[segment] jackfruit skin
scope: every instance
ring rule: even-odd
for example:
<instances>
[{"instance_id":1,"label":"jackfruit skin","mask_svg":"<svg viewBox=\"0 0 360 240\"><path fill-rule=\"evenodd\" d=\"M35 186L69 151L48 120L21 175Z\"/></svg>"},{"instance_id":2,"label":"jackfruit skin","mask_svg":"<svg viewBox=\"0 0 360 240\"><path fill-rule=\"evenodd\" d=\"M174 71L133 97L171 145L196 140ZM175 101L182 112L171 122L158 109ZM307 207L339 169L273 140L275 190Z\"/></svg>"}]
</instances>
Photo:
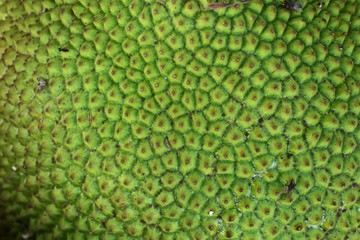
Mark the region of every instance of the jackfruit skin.
<instances>
[{"instance_id":1,"label":"jackfruit skin","mask_svg":"<svg viewBox=\"0 0 360 240\"><path fill-rule=\"evenodd\" d=\"M0 233L6 239L186 239L359 239L359 175L360 51L360 7L357 1L301 1L301 10L285 8L282 1L256 0L234 6L209 9L208 5L216 1L92 0L0 0Z\"/></svg>"}]
</instances>

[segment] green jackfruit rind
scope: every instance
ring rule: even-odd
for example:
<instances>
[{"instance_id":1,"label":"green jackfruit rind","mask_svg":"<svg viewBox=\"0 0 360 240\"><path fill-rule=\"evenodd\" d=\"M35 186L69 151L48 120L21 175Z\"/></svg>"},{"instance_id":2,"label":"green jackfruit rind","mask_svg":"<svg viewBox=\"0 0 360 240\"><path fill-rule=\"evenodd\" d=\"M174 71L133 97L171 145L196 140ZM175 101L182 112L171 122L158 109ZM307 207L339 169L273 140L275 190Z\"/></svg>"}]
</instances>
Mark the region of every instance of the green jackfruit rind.
<instances>
[{"instance_id":1,"label":"green jackfruit rind","mask_svg":"<svg viewBox=\"0 0 360 240\"><path fill-rule=\"evenodd\" d=\"M356 238L358 221L359 157L359 53L359 14L357 1L259 1L197 1L127 0L117 1L26 1L0 1L0 181L1 235L9 239L31 236L40 239L135 239L202 239L208 238L231 239L253 239Z\"/></svg>"}]
</instances>

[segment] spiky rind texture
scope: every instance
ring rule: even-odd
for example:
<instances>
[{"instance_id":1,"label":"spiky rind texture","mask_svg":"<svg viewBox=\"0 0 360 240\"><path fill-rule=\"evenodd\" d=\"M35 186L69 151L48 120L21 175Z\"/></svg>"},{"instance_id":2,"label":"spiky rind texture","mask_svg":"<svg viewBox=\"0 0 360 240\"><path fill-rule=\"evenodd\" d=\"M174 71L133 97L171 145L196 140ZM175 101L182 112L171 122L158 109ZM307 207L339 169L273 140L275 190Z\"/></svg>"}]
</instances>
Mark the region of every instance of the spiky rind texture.
<instances>
[{"instance_id":1,"label":"spiky rind texture","mask_svg":"<svg viewBox=\"0 0 360 240\"><path fill-rule=\"evenodd\" d=\"M358 239L359 234L360 134L359 122L360 106L360 7L357 0L286 1L254 0L241 4L213 8L215 1L151 0L0 0L0 235L5 238L33 237L38 239Z\"/></svg>"}]
</instances>

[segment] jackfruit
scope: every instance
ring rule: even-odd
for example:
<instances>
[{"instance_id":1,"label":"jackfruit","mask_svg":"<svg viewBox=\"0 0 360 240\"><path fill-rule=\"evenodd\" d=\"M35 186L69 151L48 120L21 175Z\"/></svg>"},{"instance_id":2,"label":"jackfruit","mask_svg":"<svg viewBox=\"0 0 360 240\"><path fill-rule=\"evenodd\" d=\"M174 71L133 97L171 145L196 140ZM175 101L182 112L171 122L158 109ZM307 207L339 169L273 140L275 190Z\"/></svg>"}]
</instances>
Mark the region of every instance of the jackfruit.
<instances>
[{"instance_id":1,"label":"jackfruit","mask_svg":"<svg viewBox=\"0 0 360 240\"><path fill-rule=\"evenodd\" d=\"M284 1L258 0L230 1L202 0L0 0L0 230L2 239L311 239L360 239L359 227L360 131L359 125L360 103L360 8L358 0Z\"/></svg>"}]
</instances>

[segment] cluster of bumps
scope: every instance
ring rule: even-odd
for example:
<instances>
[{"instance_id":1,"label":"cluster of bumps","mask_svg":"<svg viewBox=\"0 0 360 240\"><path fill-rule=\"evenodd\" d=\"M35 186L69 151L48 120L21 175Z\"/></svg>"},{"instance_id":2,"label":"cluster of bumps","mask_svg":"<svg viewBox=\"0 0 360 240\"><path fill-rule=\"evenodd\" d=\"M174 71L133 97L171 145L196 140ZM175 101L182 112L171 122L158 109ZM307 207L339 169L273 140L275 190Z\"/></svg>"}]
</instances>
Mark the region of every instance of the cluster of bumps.
<instances>
[{"instance_id":1,"label":"cluster of bumps","mask_svg":"<svg viewBox=\"0 0 360 240\"><path fill-rule=\"evenodd\" d=\"M4 234L42 239L337 239L359 239L360 130L358 125L360 109L360 7L356 0L328 0L304 2L300 11L284 8L281 1L255 0L226 8L211 9L197 1L169 0L0 0L0 224Z\"/></svg>"}]
</instances>

